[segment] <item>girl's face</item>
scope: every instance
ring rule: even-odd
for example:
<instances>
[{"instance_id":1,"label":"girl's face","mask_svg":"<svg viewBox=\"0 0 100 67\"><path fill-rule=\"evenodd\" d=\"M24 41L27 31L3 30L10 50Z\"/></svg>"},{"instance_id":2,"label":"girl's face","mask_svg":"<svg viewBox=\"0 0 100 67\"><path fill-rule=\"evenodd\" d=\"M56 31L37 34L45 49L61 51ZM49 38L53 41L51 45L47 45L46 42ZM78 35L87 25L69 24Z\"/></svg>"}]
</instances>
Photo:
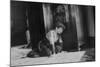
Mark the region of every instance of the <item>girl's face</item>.
<instances>
[{"instance_id":1,"label":"girl's face","mask_svg":"<svg viewBox=\"0 0 100 67\"><path fill-rule=\"evenodd\" d=\"M56 29L58 34L61 34L63 31L63 29L64 28L60 27Z\"/></svg>"}]
</instances>

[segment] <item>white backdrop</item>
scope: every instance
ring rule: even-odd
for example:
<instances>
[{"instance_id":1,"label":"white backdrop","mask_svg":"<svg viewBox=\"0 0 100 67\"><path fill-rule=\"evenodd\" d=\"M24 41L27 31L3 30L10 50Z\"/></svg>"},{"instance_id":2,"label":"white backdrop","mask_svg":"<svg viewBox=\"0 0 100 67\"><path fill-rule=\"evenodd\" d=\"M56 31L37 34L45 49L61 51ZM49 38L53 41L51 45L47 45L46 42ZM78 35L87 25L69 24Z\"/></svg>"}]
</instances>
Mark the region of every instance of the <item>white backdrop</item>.
<instances>
[{"instance_id":1,"label":"white backdrop","mask_svg":"<svg viewBox=\"0 0 100 67\"><path fill-rule=\"evenodd\" d=\"M9 66L10 60L10 1L8 0L0 0L0 67L11 67ZM74 63L60 64L45 65L40 65L36 67L56 67L54 66L61 67L67 67L65 66L70 67L77 67L75 66L80 67L85 67L89 66L94 67L99 67L100 57L100 47L99 49L100 45L100 41L99 43L100 37L100 29L99 31L100 27L100 19L99 21L100 17L99 19L100 15L100 4L99 0L94 0L96 1L92 0L22 0L25 1L29 1L44 2L60 3L71 4L75 4L90 5L96 5L96 23L95 21L96 25L96 62L90 62L78 63ZM27 67L34 67L32 66L24 66Z\"/></svg>"}]
</instances>

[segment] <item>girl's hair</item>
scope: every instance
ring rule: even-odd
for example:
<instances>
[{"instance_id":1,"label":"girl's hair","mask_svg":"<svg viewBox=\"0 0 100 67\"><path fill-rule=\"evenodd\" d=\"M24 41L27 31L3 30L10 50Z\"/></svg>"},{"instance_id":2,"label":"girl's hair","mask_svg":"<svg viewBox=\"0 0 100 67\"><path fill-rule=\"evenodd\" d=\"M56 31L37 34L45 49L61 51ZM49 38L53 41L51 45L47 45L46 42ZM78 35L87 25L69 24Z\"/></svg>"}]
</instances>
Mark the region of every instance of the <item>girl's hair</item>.
<instances>
[{"instance_id":1,"label":"girl's hair","mask_svg":"<svg viewBox=\"0 0 100 67\"><path fill-rule=\"evenodd\" d=\"M60 28L60 27L64 29L65 29L65 25L61 23L57 23L55 27Z\"/></svg>"}]
</instances>

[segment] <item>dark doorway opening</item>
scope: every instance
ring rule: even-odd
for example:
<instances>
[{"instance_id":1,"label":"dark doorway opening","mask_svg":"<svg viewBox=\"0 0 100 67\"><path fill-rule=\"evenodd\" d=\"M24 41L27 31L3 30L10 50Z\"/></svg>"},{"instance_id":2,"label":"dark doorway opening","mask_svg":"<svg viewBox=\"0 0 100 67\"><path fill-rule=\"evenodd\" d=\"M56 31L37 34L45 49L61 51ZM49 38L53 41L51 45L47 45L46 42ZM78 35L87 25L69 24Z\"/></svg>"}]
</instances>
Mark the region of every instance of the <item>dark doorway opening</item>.
<instances>
[{"instance_id":1,"label":"dark doorway opening","mask_svg":"<svg viewBox=\"0 0 100 67\"><path fill-rule=\"evenodd\" d=\"M28 9L28 13L29 27L30 35L31 41L32 45L31 43L32 49L36 49L38 46L39 41L42 40L45 35L45 30L43 17L43 13L42 4L38 3L31 4L31 5L30 7L30 2L28 7L27 11Z\"/></svg>"}]
</instances>

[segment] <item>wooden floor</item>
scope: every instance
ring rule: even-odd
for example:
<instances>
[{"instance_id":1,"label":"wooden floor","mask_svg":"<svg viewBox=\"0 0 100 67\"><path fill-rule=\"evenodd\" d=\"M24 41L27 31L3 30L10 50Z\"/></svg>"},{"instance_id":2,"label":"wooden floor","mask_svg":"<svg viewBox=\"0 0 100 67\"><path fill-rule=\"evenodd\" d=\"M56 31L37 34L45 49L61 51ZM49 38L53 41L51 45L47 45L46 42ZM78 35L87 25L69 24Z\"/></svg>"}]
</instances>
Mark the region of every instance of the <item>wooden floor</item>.
<instances>
[{"instance_id":1,"label":"wooden floor","mask_svg":"<svg viewBox=\"0 0 100 67\"><path fill-rule=\"evenodd\" d=\"M11 50L11 66L27 65L32 65L43 64L47 64L60 63L64 63L75 62L79 62L83 60L81 60L84 55L86 52L87 51L83 51L71 52L66 52L64 51L55 55L55 56L48 57L44 57L32 58L26 58L28 57L24 58L21 57L25 57L27 53L32 50L30 49L24 49L20 48L22 46L17 47L12 47Z\"/></svg>"}]
</instances>

